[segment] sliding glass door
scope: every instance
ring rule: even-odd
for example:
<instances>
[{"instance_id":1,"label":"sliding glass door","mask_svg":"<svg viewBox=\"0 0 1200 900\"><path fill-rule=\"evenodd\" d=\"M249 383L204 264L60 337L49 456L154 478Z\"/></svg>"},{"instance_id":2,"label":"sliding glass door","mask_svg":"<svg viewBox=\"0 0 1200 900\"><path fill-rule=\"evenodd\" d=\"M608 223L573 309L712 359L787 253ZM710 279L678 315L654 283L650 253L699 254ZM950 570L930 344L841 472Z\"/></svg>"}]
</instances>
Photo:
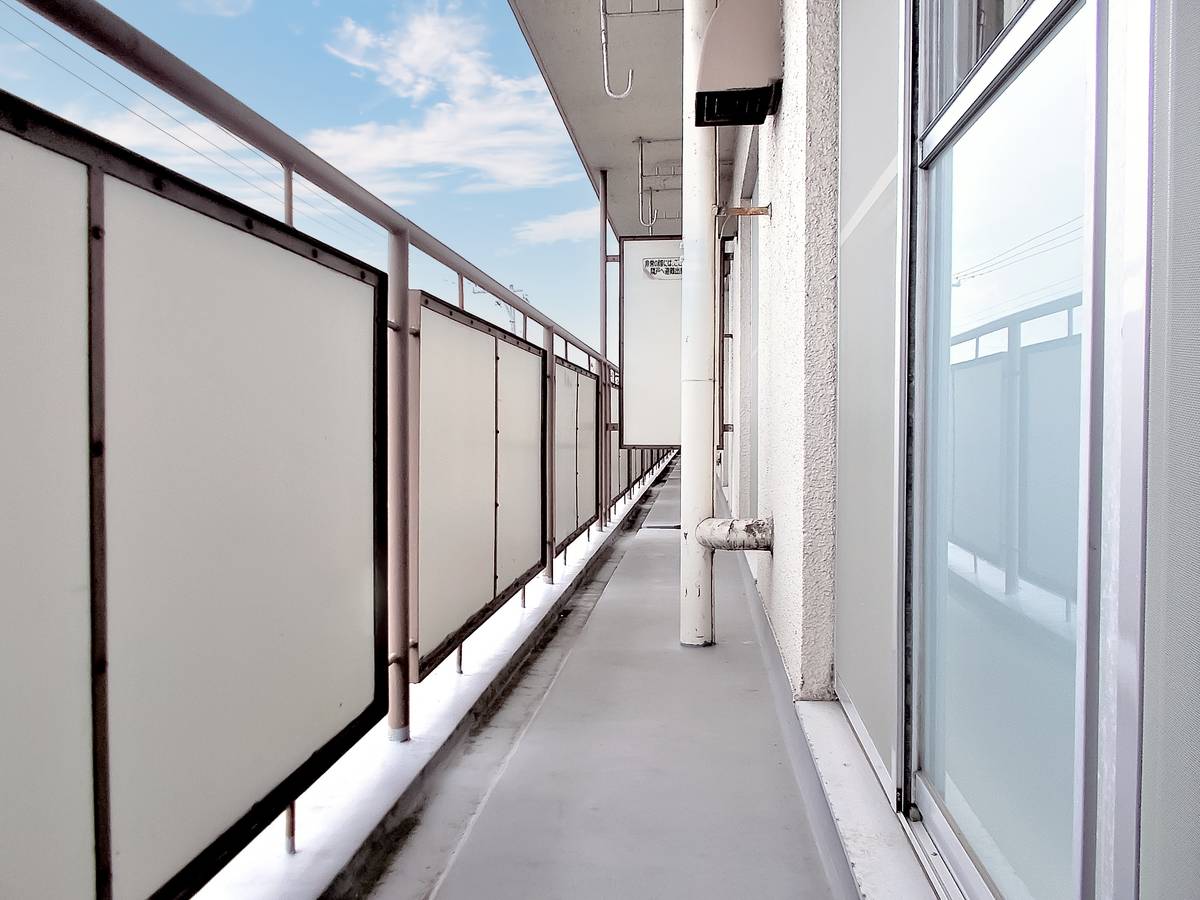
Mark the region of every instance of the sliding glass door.
<instances>
[{"instance_id":1,"label":"sliding glass door","mask_svg":"<svg viewBox=\"0 0 1200 900\"><path fill-rule=\"evenodd\" d=\"M926 69L932 123L923 136L919 204L923 220L918 352L919 416L915 532L914 799L921 821L966 895L1046 899L1072 896L1076 877L1077 740L1082 623L1081 548L1085 464L1090 256L1091 102L1095 63L1094 21L1082 3L1065 11L1061 4L991 0L943 0L928 26L937 36Z\"/></svg>"}]
</instances>

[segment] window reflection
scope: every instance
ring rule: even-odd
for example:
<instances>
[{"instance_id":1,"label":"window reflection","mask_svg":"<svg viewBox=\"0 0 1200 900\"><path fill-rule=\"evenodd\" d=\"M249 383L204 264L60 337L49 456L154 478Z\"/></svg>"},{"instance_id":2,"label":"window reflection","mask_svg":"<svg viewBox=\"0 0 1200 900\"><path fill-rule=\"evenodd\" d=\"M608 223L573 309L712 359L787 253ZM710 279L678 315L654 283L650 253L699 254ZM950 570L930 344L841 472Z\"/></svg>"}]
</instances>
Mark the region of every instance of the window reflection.
<instances>
[{"instance_id":1,"label":"window reflection","mask_svg":"<svg viewBox=\"0 0 1200 900\"><path fill-rule=\"evenodd\" d=\"M940 0L940 52L939 107L947 101L954 91L962 82L972 67L991 46L1027 0Z\"/></svg>"},{"instance_id":2,"label":"window reflection","mask_svg":"<svg viewBox=\"0 0 1200 900\"><path fill-rule=\"evenodd\" d=\"M921 752L921 774L979 864L1004 897L1056 898L1070 895L1074 774L1075 676L1079 543L1085 197L1088 31L1078 16L1061 29L932 167L929 262L927 438L924 550ZM1010 16L1017 4L996 2L988 7Z\"/></svg>"}]
</instances>

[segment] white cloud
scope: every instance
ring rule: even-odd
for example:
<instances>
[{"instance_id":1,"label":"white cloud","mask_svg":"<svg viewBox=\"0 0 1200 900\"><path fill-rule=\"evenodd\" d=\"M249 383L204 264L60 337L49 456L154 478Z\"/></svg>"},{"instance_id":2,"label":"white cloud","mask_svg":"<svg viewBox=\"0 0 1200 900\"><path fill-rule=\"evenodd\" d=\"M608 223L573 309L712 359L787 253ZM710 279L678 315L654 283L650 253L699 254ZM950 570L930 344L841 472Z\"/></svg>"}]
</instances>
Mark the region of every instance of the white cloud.
<instances>
[{"instance_id":1,"label":"white cloud","mask_svg":"<svg viewBox=\"0 0 1200 900\"><path fill-rule=\"evenodd\" d=\"M235 17L245 14L252 8L254 0L181 0L181 7L186 11L198 14L226 17Z\"/></svg>"},{"instance_id":2,"label":"white cloud","mask_svg":"<svg viewBox=\"0 0 1200 900\"><path fill-rule=\"evenodd\" d=\"M514 229L514 236L520 242L530 244L544 244L565 241L575 242L593 239L599 241L599 216L598 205L565 213L556 214L522 223Z\"/></svg>"},{"instance_id":3,"label":"white cloud","mask_svg":"<svg viewBox=\"0 0 1200 900\"><path fill-rule=\"evenodd\" d=\"M351 75L366 73L415 108L416 115L410 120L391 122L371 121L348 127L315 130L305 138L313 149L371 186L376 178L413 167L423 175L453 174L467 177L458 190L475 191L551 186L580 178L566 132L540 76L515 78L499 73L485 45L486 31L478 20L432 5L406 16L393 31L379 32L348 18L341 22L325 49L351 66Z\"/></svg>"}]
</instances>

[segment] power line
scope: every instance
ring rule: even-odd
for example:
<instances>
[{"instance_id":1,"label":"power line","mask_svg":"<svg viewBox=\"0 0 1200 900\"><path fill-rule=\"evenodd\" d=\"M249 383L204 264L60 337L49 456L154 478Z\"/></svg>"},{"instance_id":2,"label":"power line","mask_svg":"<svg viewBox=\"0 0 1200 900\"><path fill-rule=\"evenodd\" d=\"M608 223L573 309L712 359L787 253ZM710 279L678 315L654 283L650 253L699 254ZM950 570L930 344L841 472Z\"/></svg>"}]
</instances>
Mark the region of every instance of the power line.
<instances>
[{"instance_id":1,"label":"power line","mask_svg":"<svg viewBox=\"0 0 1200 900\"><path fill-rule=\"evenodd\" d=\"M1084 217L1080 215L1017 243L1001 251L962 269L953 276L959 279L981 268L985 268L1007 256L1016 253L1020 253L1033 247L1026 246L1066 227L1079 222ZM1057 240L1065 235L1057 235L1047 239L1050 241Z\"/></svg>"},{"instance_id":2,"label":"power line","mask_svg":"<svg viewBox=\"0 0 1200 900\"><path fill-rule=\"evenodd\" d=\"M265 194L268 198L278 199L260 185L250 181L243 176L220 163L139 113L135 110L45 53L1 24L0 30L4 32L49 62L99 93L155 129L229 174Z\"/></svg>"},{"instance_id":3,"label":"power line","mask_svg":"<svg viewBox=\"0 0 1200 900\"><path fill-rule=\"evenodd\" d=\"M967 280L992 274L997 271L1055 250L1066 247L1082 239L1082 234L1069 237L1063 236L1053 240L1059 240L1059 243L1042 244L1027 248L1029 252L996 263L985 269L975 271L969 274L959 276L959 281Z\"/></svg>"},{"instance_id":4,"label":"power line","mask_svg":"<svg viewBox=\"0 0 1200 900\"><path fill-rule=\"evenodd\" d=\"M280 190L280 194L274 194L213 159L203 152L161 127L45 53L35 46L2 26L2 30L31 50L137 117L221 169L256 189L272 200L283 201L283 186L281 181L276 181L274 173L263 173L167 110L115 75L93 61L39 23L5 0L0 0L1 4L58 43L77 57L121 86L179 125L258 177L262 178ZM278 163L218 123L212 123L223 132L274 167ZM298 202L340 229L345 234L353 235L338 221L301 198ZM343 212L314 190L314 195L324 200L336 214ZM346 215L346 220L365 232L360 222Z\"/></svg>"}]
</instances>

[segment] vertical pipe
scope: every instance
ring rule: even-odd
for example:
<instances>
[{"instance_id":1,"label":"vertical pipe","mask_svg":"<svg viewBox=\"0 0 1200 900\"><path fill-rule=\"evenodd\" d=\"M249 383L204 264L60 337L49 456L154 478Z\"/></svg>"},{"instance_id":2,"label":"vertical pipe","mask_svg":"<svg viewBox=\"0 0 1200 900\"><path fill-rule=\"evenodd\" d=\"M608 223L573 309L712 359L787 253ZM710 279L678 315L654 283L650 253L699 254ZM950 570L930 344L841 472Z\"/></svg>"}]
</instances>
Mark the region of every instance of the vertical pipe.
<instances>
[{"instance_id":1,"label":"vertical pipe","mask_svg":"<svg viewBox=\"0 0 1200 900\"><path fill-rule=\"evenodd\" d=\"M283 213L285 223L291 227L294 223L294 168L286 163L283 167ZM285 842L286 852L290 855L294 855L296 851L295 834L296 812L296 804L293 800L287 807L285 818Z\"/></svg>"},{"instance_id":2,"label":"vertical pipe","mask_svg":"<svg viewBox=\"0 0 1200 900\"><path fill-rule=\"evenodd\" d=\"M408 554L406 635L408 643L407 672L409 684L417 682L420 669L419 622L420 573L419 564L420 536L420 476L421 364L420 328L422 312L421 292L408 289L410 271L406 264L404 271L408 313L407 366L405 371L406 385L408 434L407 485L408 495L406 516L408 537L406 545Z\"/></svg>"},{"instance_id":3,"label":"vertical pipe","mask_svg":"<svg viewBox=\"0 0 1200 900\"><path fill-rule=\"evenodd\" d=\"M388 725L390 740L405 741L409 739L409 715L408 628L410 605L410 541L413 519L410 515L410 396L409 392L410 314L408 291L409 237L407 232L394 232L389 235L388 291L388 314L395 327L388 354L390 395L389 409L394 450L389 473L390 514L388 518L390 574L388 590L388 671L389 696Z\"/></svg>"},{"instance_id":4,"label":"vertical pipe","mask_svg":"<svg viewBox=\"0 0 1200 900\"><path fill-rule=\"evenodd\" d=\"M527 314L522 313L522 327L521 336L524 340L528 338L528 328L529 318ZM520 604L522 608L526 608L526 588L523 584L520 591Z\"/></svg>"},{"instance_id":5,"label":"vertical pipe","mask_svg":"<svg viewBox=\"0 0 1200 900\"><path fill-rule=\"evenodd\" d=\"M296 807L295 800L288 805L286 812L285 822L286 852L290 855L296 854Z\"/></svg>"},{"instance_id":6,"label":"vertical pipe","mask_svg":"<svg viewBox=\"0 0 1200 900\"><path fill-rule=\"evenodd\" d=\"M544 574L545 580L552 584L554 580L555 549L556 545L555 526L555 491L556 469L555 451L556 411L556 372L554 331L545 327L543 344L545 353L545 389L544 393L546 408L545 414L544 455L545 460L543 494L545 505L544 513L546 542L547 546L545 553L547 562Z\"/></svg>"},{"instance_id":7,"label":"vertical pipe","mask_svg":"<svg viewBox=\"0 0 1200 900\"><path fill-rule=\"evenodd\" d=\"M522 327L521 336L524 340L528 338L528 328L529 318L527 314L522 313ZM522 608L526 608L526 588L523 584L520 591L520 604Z\"/></svg>"},{"instance_id":8,"label":"vertical pipe","mask_svg":"<svg viewBox=\"0 0 1200 900\"><path fill-rule=\"evenodd\" d=\"M458 305L460 309L465 309L465 280L463 275L459 272L457 285L458 291Z\"/></svg>"},{"instance_id":9,"label":"vertical pipe","mask_svg":"<svg viewBox=\"0 0 1200 900\"><path fill-rule=\"evenodd\" d=\"M599 525L602 530L609 522L610 445L608 423L611 416L611 406L608 387L609 369L607 349L608 327L608 281L607 274L608 258L607 241L608 219L608 169L599 169L599 206L600 218L599 229L600 309L599 365L600 369L599 398L600 412L599 421L600 445L597 459L600 470L599 489L601 496L598 500Z\"/></svg>"},{"instance_id":10,"label":"vertical pipe","mask_svg":"<svg viewBox=\"0 0 1200 900\"><path fill-rule=\"evenodd\" d=\"M717 199L713 173L716 166L715 129L695 127L695 92L702 35L715 7L715 0L683 0L683 192L682 196L683 254L681 375L682 383L681 438L681 543L680 642L686 646L705 646L714 643L712 584L712 551L696 542L695 529L699 522L713 515L714 447L714 358L716 307L716 245L713 212Z\"/></svg>"},{"instance_id":11,"label":"vertical pipe","mask_svg":"<svg viewBox=\"0 0 1200 900\"><path fill-rule=\"evenodd\" d=\"M284 191L283 204L284 222L291 227L294 223L294 168L290 165L284 165L283 170L283 185Z\"/></svg>"}]
</instances>

